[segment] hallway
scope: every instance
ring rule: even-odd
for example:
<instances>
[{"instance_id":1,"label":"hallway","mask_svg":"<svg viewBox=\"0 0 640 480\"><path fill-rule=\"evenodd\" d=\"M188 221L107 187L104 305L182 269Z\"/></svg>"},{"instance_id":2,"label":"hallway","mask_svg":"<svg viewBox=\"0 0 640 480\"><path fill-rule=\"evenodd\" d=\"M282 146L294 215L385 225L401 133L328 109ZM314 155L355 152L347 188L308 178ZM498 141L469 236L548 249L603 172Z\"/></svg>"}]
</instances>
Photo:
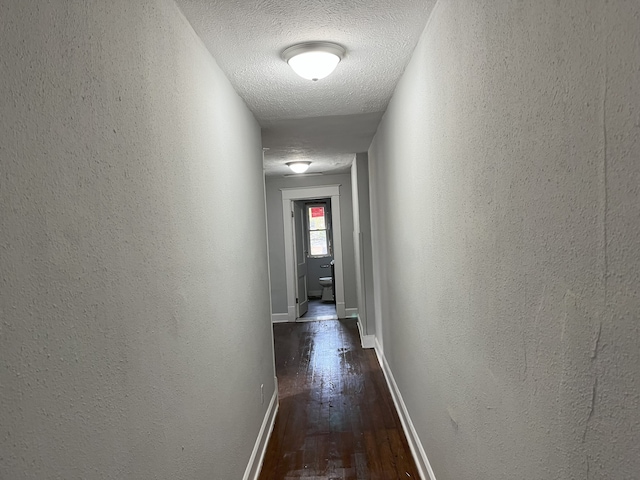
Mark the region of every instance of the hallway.
<instances>
[{"instance_id":1,"label":"hallway","mask_svg":"<svg viewBox=\"0 0 640 480\"><path fill-rule=\"evenodd\" d=\"M275 423L263 478L410 478L416 471L429 480L640 480L640 0L396 0L295 2L291 0L148 0L12 2L0 3L0 479L173 480L257 480ZM333 257L343 274L335 274L337 315L355 320L295 323L296 305L289 231L291 200L331 197ZM298 76L282 55L294 45L324 41L346 49L333 74L316 82ZM377 358L389 383L413 456L409 457ZM293 174L289 164L310 162L305 174Z\"/></svg>"},{"instance_id":2,"label":"hallway","mask_svg":"<svg viewBox=\"0 0 640 480\"><path fill-rule=\"evenodd\" d=\"M356 320L348 319L274 325L275 350L280 404L272 436L267 449L260 480L278 480L302 478L331 479L386 480L398 478L419 478L416 468L374 349L361 349Z\"/></svg>"}]
</instances>

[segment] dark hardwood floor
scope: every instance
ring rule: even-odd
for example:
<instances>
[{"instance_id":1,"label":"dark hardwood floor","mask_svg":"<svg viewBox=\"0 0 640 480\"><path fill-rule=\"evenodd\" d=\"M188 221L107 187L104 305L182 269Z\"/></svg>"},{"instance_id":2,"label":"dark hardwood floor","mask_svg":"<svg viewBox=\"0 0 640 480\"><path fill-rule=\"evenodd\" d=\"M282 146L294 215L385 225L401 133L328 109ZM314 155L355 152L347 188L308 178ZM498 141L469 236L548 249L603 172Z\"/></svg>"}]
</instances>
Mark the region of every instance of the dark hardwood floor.
<instances>
[{"instance_id":1,"label":"dark hardwood floor","mask_svg":"<svg viewBox=\"0 0 640 480\"><path fill-rule=\"evenodd\" d=\"M376 480L419 479L418 474L385 380L374 351L361 348L355 319L348 319L274 325L275 351L280 404L272 436L269 442L259 480L287 480L300 478L321 480Z\"/></svg>"}]
</instances>

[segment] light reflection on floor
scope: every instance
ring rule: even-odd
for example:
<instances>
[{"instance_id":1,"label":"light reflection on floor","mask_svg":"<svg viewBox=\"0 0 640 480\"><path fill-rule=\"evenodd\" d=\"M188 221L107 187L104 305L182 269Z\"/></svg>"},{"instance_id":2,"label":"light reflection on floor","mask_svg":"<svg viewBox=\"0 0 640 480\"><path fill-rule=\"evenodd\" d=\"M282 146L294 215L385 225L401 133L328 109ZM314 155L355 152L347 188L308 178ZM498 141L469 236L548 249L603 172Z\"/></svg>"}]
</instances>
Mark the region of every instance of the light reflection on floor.
<instances>
[{"instance_id":1,"label":"light reflection on floor","mask_svg":"<svg viewBox=\"0 0 640 480\"><path fill-rule=\"evenodd\" d=\"M301 317L295 321L300 322L318 320L334 320L338 319L336 308L334 303L325 303L318 299L311 299L308 303L308 311Z\"/></svg>"}]
</instances>

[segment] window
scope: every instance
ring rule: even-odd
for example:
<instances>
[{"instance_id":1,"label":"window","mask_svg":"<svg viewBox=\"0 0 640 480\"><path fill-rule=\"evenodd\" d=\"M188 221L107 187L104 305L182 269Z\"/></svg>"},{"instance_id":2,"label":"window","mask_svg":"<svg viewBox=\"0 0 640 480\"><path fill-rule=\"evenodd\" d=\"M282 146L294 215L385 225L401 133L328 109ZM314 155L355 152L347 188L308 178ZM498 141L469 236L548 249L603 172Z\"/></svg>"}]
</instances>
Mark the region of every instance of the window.
<instances>
[{"instance_id":1,"label":"window","mask_svg":"<svg viewBox=\"0 0 640 480\"><path fill-rule=\"evenodd\" d=\"M324 205L307 205L309 244L309 257L320 257L329 256L328 222L326 216L326 210Z\"/></svg>"}]
</instances>

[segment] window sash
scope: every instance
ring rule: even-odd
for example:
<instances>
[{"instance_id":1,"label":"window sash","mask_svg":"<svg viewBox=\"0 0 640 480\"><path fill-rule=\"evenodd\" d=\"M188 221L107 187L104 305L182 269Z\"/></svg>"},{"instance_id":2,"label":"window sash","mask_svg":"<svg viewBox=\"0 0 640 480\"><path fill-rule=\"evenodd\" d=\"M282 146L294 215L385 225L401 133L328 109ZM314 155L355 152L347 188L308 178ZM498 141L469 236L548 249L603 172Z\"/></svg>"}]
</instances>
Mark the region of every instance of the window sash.
<instances>
[{"instance_id":1,"label":"window sash","mask_svg":"<svg viewBox=\"0 0 640 480\"><path fill-rule=\"evenodd\" d=\"M326 216L327 209L325 205L307 205L307 233L309 249L309 257L317 258L330 256L328 234L328 224Z\"/></svg>"}]
</instances>

